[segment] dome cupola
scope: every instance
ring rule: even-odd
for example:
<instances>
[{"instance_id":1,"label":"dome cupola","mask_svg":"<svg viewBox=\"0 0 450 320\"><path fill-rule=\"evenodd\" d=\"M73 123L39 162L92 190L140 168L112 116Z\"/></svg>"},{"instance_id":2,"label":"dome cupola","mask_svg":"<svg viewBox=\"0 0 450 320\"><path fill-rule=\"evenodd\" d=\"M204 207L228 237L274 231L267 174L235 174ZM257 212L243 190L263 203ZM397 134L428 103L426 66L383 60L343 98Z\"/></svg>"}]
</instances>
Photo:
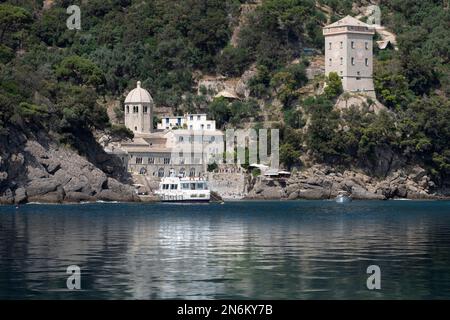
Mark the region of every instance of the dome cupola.
<instances>
[{"instance_id":1,"label":"dome cupola","mask_svg":"<svg viewBox=\"0 0 450 320\"><path fill-rule=\"evenodd\" d=\"M125 100L125 104L148 104L153 103L153 100L149 92L141 87L141 81L137 81L137 87L129 92Z\"/></svg>"}]
</instances>

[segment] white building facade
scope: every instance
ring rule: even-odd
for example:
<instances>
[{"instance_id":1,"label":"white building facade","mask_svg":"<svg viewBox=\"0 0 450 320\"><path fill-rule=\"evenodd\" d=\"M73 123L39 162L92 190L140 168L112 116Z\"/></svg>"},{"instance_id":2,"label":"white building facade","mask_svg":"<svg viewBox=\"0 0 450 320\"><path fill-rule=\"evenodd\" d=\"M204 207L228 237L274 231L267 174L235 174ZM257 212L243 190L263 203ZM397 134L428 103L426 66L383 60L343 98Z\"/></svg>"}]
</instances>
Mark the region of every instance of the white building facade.
<instances>
[{"instance_id":1,"label":"white building facade","mask_svg":"<svg viewBox=\"0 0 450 320\"><path fill-rule=\"evenodd\" d=\"M331 71L337 73L341 78L344 91L355 93L363 93L369 96L375 97L373 78L373 37L376 31L368 25L350 16L348 16L340 20L323 28L323 33L325 40L325 72L327 77Z\"/></svg>"},{"instance_id":2,"label":"white building facade","mask_svg":"<svg viewBox=\"0 0 450 320\"><path fill-rule=\"evenodd\" d=\"M206 114L186 114L183 116L167 116L162 118L160 123L158 123L157 128L159 130L179 129L198 130L215 130L216 128L214 120L208 120Z\"/></svg>"}]
</instances>

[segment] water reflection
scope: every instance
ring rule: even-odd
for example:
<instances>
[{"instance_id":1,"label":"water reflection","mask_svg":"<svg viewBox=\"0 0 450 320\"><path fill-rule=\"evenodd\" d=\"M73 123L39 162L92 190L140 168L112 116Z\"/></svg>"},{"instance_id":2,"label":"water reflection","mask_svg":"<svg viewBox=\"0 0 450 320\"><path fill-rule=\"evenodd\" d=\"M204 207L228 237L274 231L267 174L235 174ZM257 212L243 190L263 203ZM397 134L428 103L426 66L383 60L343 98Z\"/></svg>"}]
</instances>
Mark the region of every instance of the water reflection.
<instances>
[{"instance_id":1,"label":"water reflection","mask_svg":"<svg viewBox=\"0 0 450 320\"><path fill-rule=\"evenodd\" d=\"M155 299L180 298L211 299L216 298L299 299L319 298L330 299L361 298L450 298L450 204L446 202L355 202L347 206L339 206L332 202L307 201L301 202L238 202L221 205L196 206L176 205L101 204L74 206L23 206L17 211L12 207L0 207L0 298L100 298ZM66 267L73 264L82 268L82 291L76 292L65 290ZM382 272L382 291L369 291L366 287L366 267L371 264L380 265Z\"/></svg>"}]
</instances>

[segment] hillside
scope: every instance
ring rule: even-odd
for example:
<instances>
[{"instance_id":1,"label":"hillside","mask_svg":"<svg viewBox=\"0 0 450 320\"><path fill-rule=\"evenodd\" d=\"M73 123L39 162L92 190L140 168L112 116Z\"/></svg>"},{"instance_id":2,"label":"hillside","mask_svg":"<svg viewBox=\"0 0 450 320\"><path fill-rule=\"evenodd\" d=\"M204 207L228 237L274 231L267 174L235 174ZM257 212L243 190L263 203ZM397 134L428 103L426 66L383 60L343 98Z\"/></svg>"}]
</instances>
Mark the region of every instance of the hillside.
<instances>
[{"instance_id":1,"label":"hillside","mask_svg":"<svg viewBox=\"0 0 450 320\"><path fill-rule=\"evenodd\" d=\"M446 2L434 0L349 1L321 0L271 0L255 1L233 0L161 0L145 1L123 0L90 0L81 2L82 30L68 30L65 24L67 18L66 9L73 1L47 1L17 0L0 3L0 165L0 194L13 193L19 187L11 175L15 154L24 152L25 145L13 145L7 137L17 132L28 140L75 152L111 178L126 182L124 172L109 172L96 157L101 157L87 142L95 144L93 134L108 134L117 139L131 137L131 133L121 125L111 123L105 106L120 116L120 106L126 92L139 80L150 90L160 114L168 112L179 114L189 111L205 111L223 127L281 128L281 159L285 167L302 169L317 164L324 164L342 171L350 168L381 179L399 168L418 165L426 169L438 190L446 190L450 184L450 94L449 34L450 14ZM375 48L375 82L377 98L386 108L376 113L371 111L375 102L369 100L352 107L352 97L340 96L339 86L320 75L320 61L323 54L322 26L350 14L365 19L361 9L371 4L379 4L386 33L396 35L398 50ZM231 90L237 97L231 100L215 96L222 90ZM346 108L334 108L338 99ZM323 85L326 80L330 84L324 92ZM24 172L23 185L30 176Z\"/></svg>"}]
</instances>

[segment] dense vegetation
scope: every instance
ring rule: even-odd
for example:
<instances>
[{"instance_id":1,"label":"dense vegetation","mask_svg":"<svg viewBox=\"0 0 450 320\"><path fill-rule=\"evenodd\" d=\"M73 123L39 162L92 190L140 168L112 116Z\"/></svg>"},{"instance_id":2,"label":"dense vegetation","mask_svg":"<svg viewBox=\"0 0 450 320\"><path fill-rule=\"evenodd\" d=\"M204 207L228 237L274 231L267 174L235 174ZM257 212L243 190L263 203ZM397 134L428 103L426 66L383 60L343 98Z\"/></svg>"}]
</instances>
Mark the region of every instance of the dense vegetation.
<instances>
[{"instance_id":1,"label":"dense vegetation","mask_svg":"<svg viewBox=\"0 0 450 320\"><path fill-rule=\"evenodd\" d=\"M375 82L378 98L389 110L375 114L367 111L373 102L369 100L364 108L349 108L343 113L332 108L341 90L338 77L327 78L329 86L323 95L305 98L298 90L308 83L305 72L309 62L304 50L323 51L321 28L327 21L327 13L312 0L264 0L250 15L241 29L237 46L230 46L230 37L238 22L240 4L254 1L234 0L91 0L82 3L82 30L68 30L66 26L66 8L78 1L55 1L51 7L43 10L42 1L16 0L0 3L0 134L7 134L9 126L15 126L26 130L45 130L58 136L62 141L76 146L78 140L93 129L107 131L119 136L130 135L123 127L111 125L101 103L107 97L118 98L139 79L150 90L157 105L172 107L175 113L205 109L222 125L239 125L246 119L262 127L261 101L268 105L280 103L283 117L277 125L281 130L281 159L288 166L301 165L300 156L307 154L317 161L343 166L356 166L375 169L380 152L387 150L410 162L426 165L439 183L450 179L450 107L448 99L450 87L449 36L450 14L442 0L399 0L381 1L382 23L398 34L399 50L376 50ZM196 75L217 73L232 77L239 76L251 66L255 66L257 74L250 82L251 98L247 101L228 102L224 99L209 100L193 91ZM331 22L351 13L352 1L320 0L318 4L332 9Z\"/></svg>"}]
</instances>

